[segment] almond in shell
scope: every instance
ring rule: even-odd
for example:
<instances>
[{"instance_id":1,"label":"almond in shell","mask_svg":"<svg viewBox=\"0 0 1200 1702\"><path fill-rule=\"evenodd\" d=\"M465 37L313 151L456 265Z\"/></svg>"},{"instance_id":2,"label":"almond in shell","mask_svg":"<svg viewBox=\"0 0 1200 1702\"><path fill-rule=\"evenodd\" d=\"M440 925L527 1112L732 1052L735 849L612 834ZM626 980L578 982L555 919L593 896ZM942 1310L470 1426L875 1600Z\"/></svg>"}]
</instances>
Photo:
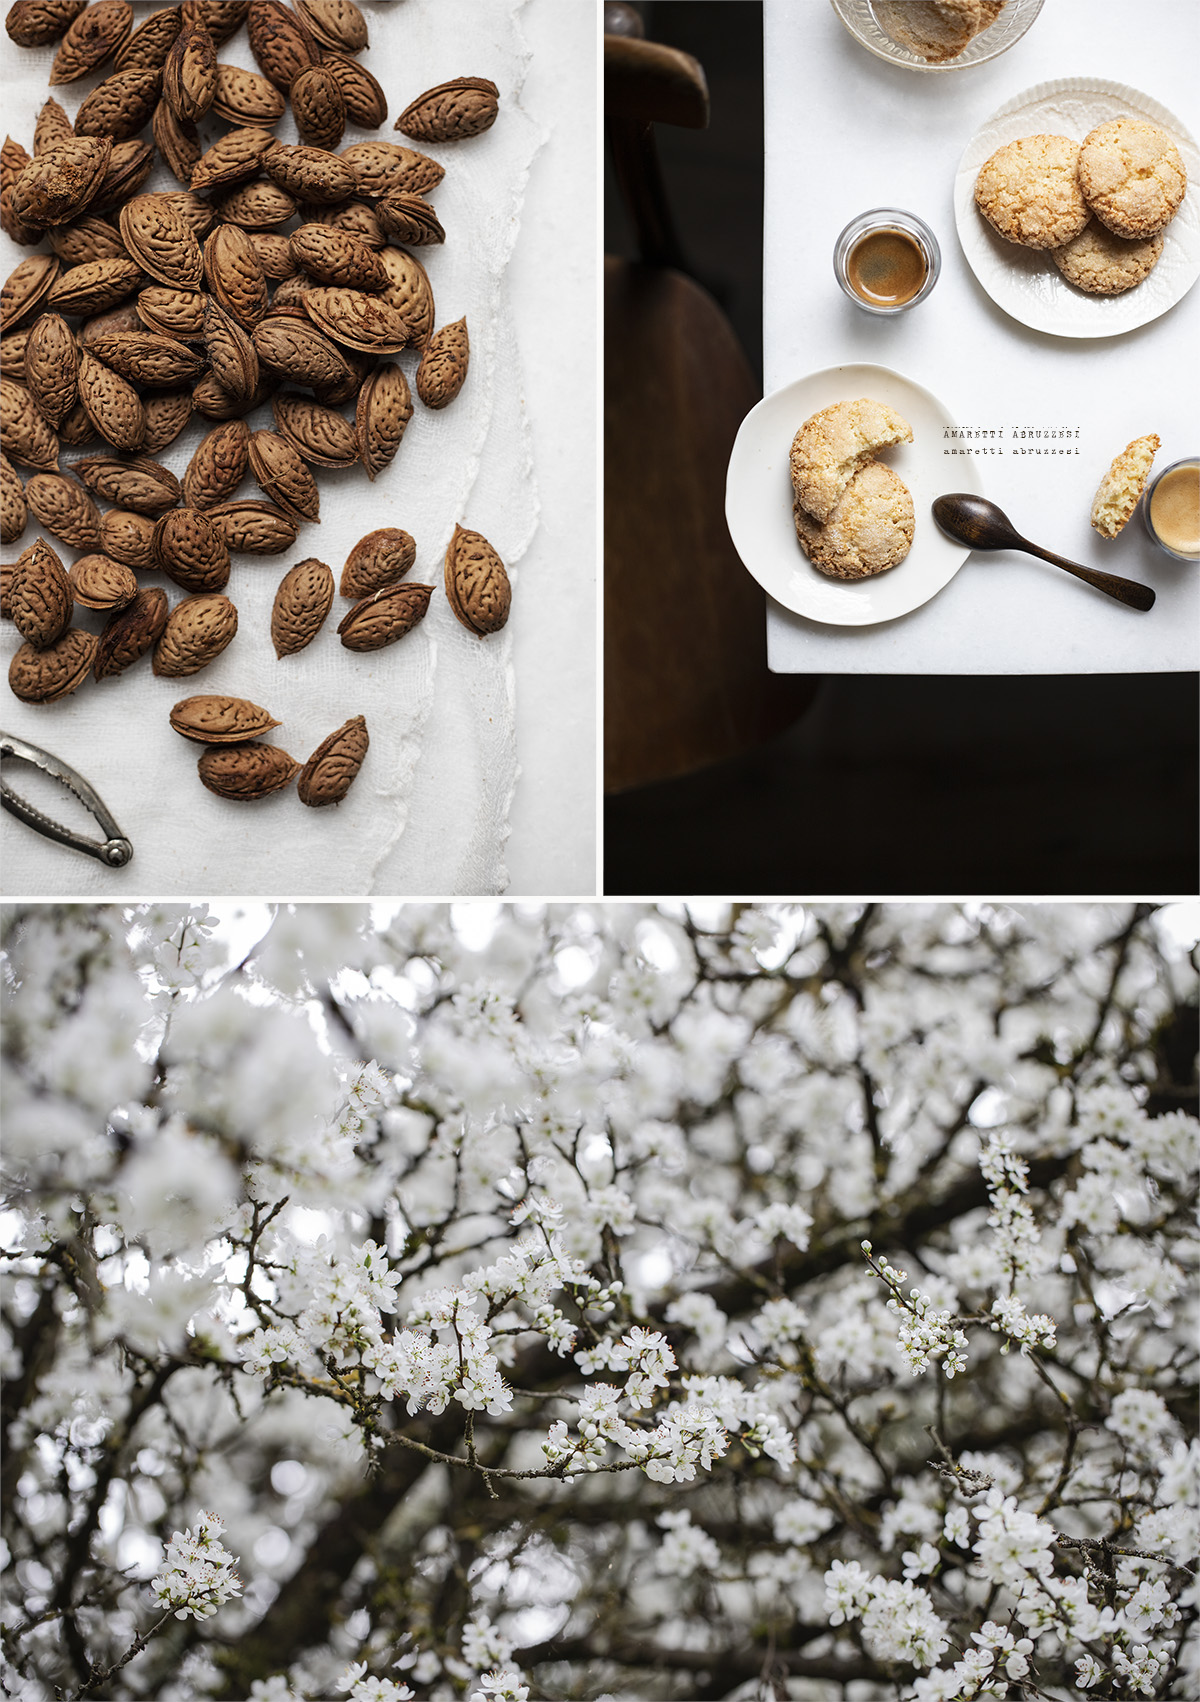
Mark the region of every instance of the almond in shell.
<instances>
[{"instance_id":1,"label":"almond in shell","mask_svg":"<svg viewBox=\"0 0 1200 1702\"><path fill-rule=\"evenodd\" d=\"M305 69L319 60L320 51L308 30L295 13L276 0L252 0L246 17L251 50L263 73L281 89L289 90L295 78Z\"/></svg>"},{"instance_id":2,"label":"almond in shell","mask_svg":"<svg viewBox=\"0 0 1200 1702\"><path fill-rule=\"evenodd\" d=\"M263 430L251 434L249 449L250 469L265 494L293 519L315 521L319 520L319 492L315 481L305 462L285 439L270 431Z\"/></svg>"},{"instance_id":3,"label":"almond in shell","mask_svg":"<svg viewBox=\"0 0 1200 1702\"><path fill-rule=\"evenodd\" d=\"M227 584L230 574L230 554L221 528L205 514L190 508L177 508L164 515L155 526L153 545L156 563L177 585L192 593L218 591Z\"/></svg>"},{"instance_id":4,"label":"almond in shell","mask_svg":"<svg viewBox=\"0 0 1200 1702\"><path fill-rule=\"evenodd\" d=\"M199 341L203 336L205 302L208 298L203 292L151 286L139 292L137 300L138 316L146 328L159 334L186 341Z\"/></svg>"},{"instance_id":5,"label":"almond in shell","mask_svg":"<svg viewBox=\"0 0 1200 1702\"><path fill-rule=\"evenodd\" d=\"M53 287L61 270L61 264L56 257L37 254L22 260L8 276L0 290L0 331L7 333L46 298Z\"/></svg>"},{"instance_id":6,"label":"almond in shell","mask_svg":"<svg viewBox=\"0 0 1200 1702\"><path fill-rule=\"evenodd\" d=\"M212 105L216 93L217 71L216 49L211 36L202 22L190 25L184 24L172 46L163 70L163 94L179 120L195 122L206 114Z\"/></svg>"},{"instance_id":7,"label":"almond in shell","mask_svg":"<svg viewBox=\"0 0 1200 1702\"><path fill-rule=\"evenodd\" d=\"M359 62L343 53L326 51L322 63L336 79L342 92L347 118L363 128L376 128L385 122L388 114L386 95L378 80Z\"/></svg>"},{"instance_id":8,"label":"almond in shell","mask_svg":"<svg viewBox=\"0 0 1200 1702\"><path fill-rule=\"evenodd\" d=\"M20 700L31 703L48 703L57 701L75 691L83 682L92 664L97 644L96 636L79 628L69 628L53 645L40 650L28 643L22 644L12 657L9 669L9 687Z\"/></svg>"},{"instance_id":9,"label":"almond in shell","mask_svg":"<svg viewBox=\"0 0 1200 1702\"><path fill-rule=\"evenodd\" d=\"M71 618L73 599L70 582L59 556L41 539L37 539L20 557L14 567L10 591L10 616L22 638L35 649L44 650L55 644L67 629Z\"/></svg>"},{"instance_id":10,"label":"almond in shell","mask_svg":"<svg viewBox=\"0 0 1200 1702\"><path fill-rule=\"evenodd\" d=\"M119 304L139 286L143 277L141 266L127 258L111 258L72 267L58 278L46 298L46 306L69 316L89 317L103 313Z\"/></svg>"},{"instance_id":11,"label":"almond in shell","mask_svg":"<svg viewBox=\"0 0 1200 1702\"><path fill-rule=\"evenodd\" d=\"M254 396L260 381L260 371L257 353L250 337L237 320L214 300L208 299L205 305L205 344L213 377L232 396L241 401L247 401Z\"/></svg>"},{"instance_id":12,"label":"almond in shell","mask_svg":"<svg viewBox=\"0 0 1200 1702\"><path fill-rule=\"evenodd\" d=\"M88 550L95 548L99 542L100 515L97 506L81 485L74 480L55 473L39 473L29 479L25 492L28 506L42 526L73 549Z\"/></svg>"},{"instance_id":13,"label":"almond in shell","mask_svg":"<svg viewBox=\"0 0 1200 1702\"><path fill-rule=\"evenodd\" d=\"M368 26L363 13L353 0L296 0L298 11L312 36L321 47L340 51L347 54L354 54L369 46Z\"/></svg>"},{"instance_id":14,"label":"almond in shell","mask_svg":"<svg viewBox=\"0 0 1200 1702\"><path fill-rule=\"evenodd\" d=\"M182 26L182 15L179 7L173 4L160 7L136 27L116 56L115 67L117 71L132 69L149 69L161 71Z\"/></svg>"},{"instance_id":15,"label":"almond in shell","mask_svg":"<svg viewBox=\"0 0 1200 1702\"><path fill-rule=\"evenodd\" d=\"M118 232L104 220L97 217L87 216L70 224L49 229L46 234L48 242L65 267L72 267L102 259L128 259L129 255Z\"/></svg>"},{"instance_id":16,"label":"almond in shell","mask_svg":"<svg viewBox=\"0 0 1200 1702\"><path fill-rule=\"evenodd\" d=\"M146 194L135 198L122 207L119 217L121 235L128 254L143 270L163 285L189 291L199 290L203 280L203 258L199 242L191 224L175 196L166 194Z\"/></svg>"},{"instance_id":17,"label":"almond in shell","mask_svg":"<svg viewBox=\"0 0 1200 1702\"><path fill-rule=\"evenodd\" d=\"M11 379L0 377L0 446L11 459L38 470L58 471L59 444L57 436L41 414L28 390Z\"/></svg>"},{"instance_id":18,"label":"almond in shell","mask_svg":"<svg viewBox=\"0 0 1200 1702\"><path fill-rule=\"evenodd\" d=\"M127 0L96 0L76 17L66 32L50 71L49 81L52 86L74 81L86 75L122 48L132 32L134 18L132 7Z\"/></svg>"},{"instance_id":19,"label":"almond in shell","mask_svg":"<svg viewBox=\"0 0 1200 1702\"><path fill-rule=\"evenodd\" d=\"M300 771L300 765L279 747L252 742L243 744L210 746L199 758L198 769L200 780L208 790L223 798L236 801L251 801L261 799L288 786Z\"/></svg>"},{"instance_id":20,"label":"almond in shell","mask_svg":"<svg viewBox=\"0 0 1200 1702\"><path fill-rule=\"evenodd\" d=\"M36 157L74 136L74 127L63 106L51 97L46 100L40 108L35 122L33 152Z\"/></svg>"},{"instance_id":21,"label":"almond in shell","mask_svg":"<svg viewBox=\"0 0 1200 1702\"><path fill-rule=\"evenodd\" d=\"M341 803L361 768L369 746L369 738L365 718L360 715L349 720L325 739L311 755L301 771L297 784L300 801L311 808Z\"/></svg>"},{"instance_id":22,"label":"almond in shell","mask_svg":"<svg viewBox=\"0 0 1200 1702\"><path fill-rule=\"evenodd\" d=\"M212 113L234 127L269 127L283 117L287 107L285 97L268 78L233 64L218 63Z\"/></svg>"},{"instance_id":23,"label":"almond in shell","mask_svg":"<svg viewBox=\"0 0 1200 1702\"><path fill-rule=\"evenodd\" d=\"M81 352L78 378L79 400L96 431L118 450L134 451L144 443L146 428L144 408L135 390L118 374L98 360L86 348Z\"/></svg>"},{"instance_id":24,"label":"almond in shell","mask_svg":"<svg viewBox=\"0 0 1200 1702\"><path fill-rule=\"evenodd\" d=\"M217 226L206 240L203 250L204 268L210 289L221 305L247 330L251 329L263 318L268 306L268 285L252 243L246 231L234 225Z\"/></svg>"},{"instance_id":25,"label":"almond in shell","mask_svg":"<svg viewBox=\"0 0 1200 1702\"><path fill-rule=\"evenodd\" d=\"M0 226L18 245L29 246L39 241L40 231L23 226L12 208L12 196L16 181L30 161L30 156L24 148L10 137L6 137L0 149Z\"/></svg>"},{"instance_id":26,"label":"almond in shell","mask_svg":"<svg viewBox=\"0 0 1200 1702\"><path fill-rule=\"evenodd\" d=\"M323 65L315 65L301 72L293 81L290 92L291 105L301 143L325 150L336 150L342 139L346 120L345 100L337 77Z\"/></svg>"},{"instance_id":27,"label":"almond in shell","mask_svg":"<svg viewBox=\"0 0 1200 1702\"><path fill-rule=\"evenodd\" d=\"M143 515L157 516L178 502L180 494L179 482L169 470L146 457L125 461L111 457L95 456L76 461L71 470L94 494L118 507Z\"/></svg>"},{"instance_id":28,"label":"almond in shell","mask_svg":"<svg viewBox=\"0 0 1200 1702\"><path fill-rule=\"evenodd\" d=\"M271 635L277 658L298 652L309 645L318 634L331 608L334 595L334 577L329 567L315 558L308 558L291 568L280 583L274 601L271 620Z\"/></svg>"},{"instance_id":29,"label":"almond in shell","mask_svg":"<svg viewBox=\"0 0 1200 1702\"><path fill-rule=\"evenodd\" d=\"M412 631L423 619L428 610L432 587L411 582L403 582L382 589L356 604L343 618L337 629L344 647L355 652L370 652L394 643Z\"/></svg>"},{"instance_id":30,"label":"almond in shell","mask_svg":"<svg viewBox=\"0 0 1200 1702\"><path fill-rule=\"evenodd\" d=\"M307 319L274 317L262 320L253 330L254 346L263 365L286 380L316 390L328 391L342 385L353 387L355 375L344 354Z\"/></svg>"},{"instance_id":31,"label":"almond in shell","mask_svg":"<svg viewBox=\"0 0 1200 1702\"><path fill-rule=\"evenodd\" d=\"M467 375L469 356L469 341L465 318L441 328L430 340L424 352L416 374L416 386L418 395L425 406L437 410L445 407L458 396Z\"/></svg>"},{"instance_id":32,"label":"almond in shell","mask_svg":"<svg viewBox=\"0 0 1200 1702\"><path fill-rule=\"evenodd\" d=\"M96 214L104 214L138 192L142 188L150 174L155 158L154 148L139 138L131 138L114 144L104 176L93 198L89 203L89 210Z\"/></svg>"},{"instance_id":33,"label":"almond in shell","mask_svg":"<svg viewBox=\"0 0 1200 1702\"><path fill-rule=\"evenodd\" d=\"M86 6L89 0L15 0L6 13L5 28L10 38L19 46L36 47L48 45L61 37Z\"/></svg>"},{"instance_id":34,"label":"almond in shell","mask_svg":"<svg viewBox=\"0 0 1200 1702\"><path fill-rule=\"evenodd\" d=\"M401 369L393 363L383 363L366 380L359 391L355 427L362 461L371 481L394 459L413 411L411 395L407 381Z\"/></svg>"},{"instance_id":35,"label":"almond in shell","mask_svg":"<svg viewBox=\"0 0 1200 1702\"><path fill-rule=\"evenodd\" d=\"M183 500L192 508L210 509L231 497L248 469L249 428L243 420L231 420L215 426L208 432L194 451L183 478Z\"/></svg>"},{"instance_id":36,"label":"almond in shell","mask_svg":"<svg viewBox=\"0 0 1200 1702\"><path fill-rule=\"evenodd\" d=\"M168 602L165 592L156 586L139 590L130 603L110 616L100 636L94 655L93 673L96 681L118 675L152 649L164 632L168 618Z\"/></svg>"},{"instance_id":37,"label":"almond in shell","mask_svg":"<svg viewBox=\"0 0 1200 1702\"><path fill-rule=\"evenodd\" d=\"M376 141L370 141L353 145L343 150L341 158L354 174L357 194L378 198L392 192L426 195L442 181L445 167L431 157L403 145Z\"/></svg>"},{"instance_id":38,"label":"almond in shell","mask_svg":"<svg viewBox=\"0 0 1200 1702\"><path fill-rule=\"evenodd\" d=\"M26 384L39 409L48 422L57 429L74 405L77 397L78 347L65 319L58 314L43 313L31 327L25 349Z\"/></svg>"},{"instance_id":39,"label":"almond in shell","mask_svg":"<svg viewBox=\"0 0 1200 1702\"><path fill-rule=\"evenodd\" d=\"M272 504L250 500L223 503L209 510L209 518L218 525L229 549L235 552L269 555L283 554L295 543L299 528L296 522Z\"/></svg>"},{"instance_id":40,"label":"almond in shell","mask_svg":"<svg viewBox=\"0 0 1200 1702\"><path fill-rule=\"evenodd\" d=\"M212 37L215 45L219 47L229 40L244 24L248 15L250 0L184 0L181 10L183 22L187 24L203 23Z\"/></svg>"},{"instance_id":41,"label":"almond in shell","mask_svg":"<svg viewBox=\"0 0 1200 1702\"><path fill-rule=\"evenodd\" d=\"M154 651L152 667L155 675L161 677L185 677L201 670L221 654L235 636L237 628L237 610L227 596L216 593L188 597L171 611Z\"/></svg>"},{"instance_id":42,"label":"almond in shell","mask_svg":"<svg viewBox=\"0 0 1200 1702\"><path fill-rule=\"evenodd\" d=\"M197 353L175 338L140 329L136 331L111 333L89 338L86 351L129 382L148 388L167 389L196 378L203 369L203 360Z\"/></svg>"},{"instance_id":43,"label":"almond in shell","mask_svg":"<svg viewBox=\"0 0 1200 1702\"><path fill-rule=\"evenodd\" d=\"M508 620L511 601L511 589L506 569L498 554L481 534L456 526L445 556L444 579L447 598L453 612L462 625L481 638L502 629Z\"/></svg>"},{"instance_id":44,"label":"almond in shell","mask_svg":"<svg viewBox=\"0 0 1200 1702\"><path fill-rule=\"evenodd\" d=\"M301 226L289 239L292 258L296 266L318 283L367 291L380 290L389 284L388 274L374 249L355 235L318 222L311 222Z\"/></svg>"},{"instance_id":45,"label":"almond in shell","mask_svg":"<svg viewBox=\"0 0 1200 1702\"><path fill-rule=\"evenodd\" d=\"M220 222L236 224L249 232L270 231L287 222L296 212L296 201L287 192L271 182L258 181L239 186L219 203ZM262 253L255 244L257 253Z\"/></svg>"},{"instance_id":46,"label":"almond in shell","mask_svg":"<svg viewBox=\"0 0 1200 1702\"><path fill-rule=\"evenodd\" d=\"M341 596L352 599L363 599L403 578L414 565L416 550L415 542L407 532L397 528L383 528L369 533L356 543L346 560L339 586Z\"/></svg>"},{"instance_id":47,"label":"almond in shell","mask_svg":"<svg viewBox=\"0 0 1200 1702\"><path fill-rule=\"evenodd\" d=\"M353 195L356 186L354 172L340 157L329 154L317 147L299 144L292 146L280 145L265 155L262 168L271 179L299 200L322 204L336 203Z\"/></svg>"},{"instance_id":48,"label":"almond in shell","mask_svg":"<svg viewBox=\"0 0 1200 1702\"><path fill-rule=\"evenodd\" d=\"M153 537L156 521L149 516L113 508L101 517L99 539L101 551L107 556L128 567L143 570L153 569L157 565L153 545Z\"/></svg>"},{"instance_id":49,"label":"almond in shell","mask_svg":"<svg viewBox=\"0 0 1200 1702\"><path fill-rule=\"evenodd\" d=\"M75 116L74 131L77 136L110 136L115 142L133 138L150 121L158 102L162 72L151 69L129 69L116 72L99 85L83 102Z\"/></svg>"},{"instance_id":50,"label":"almond in shell","mask_svg":"<svg viewBox=\"0 0 1200 1702\"><path fill-rule=\"evenodd\" d=\"M190 186L195 191L230 188L257 176L265 157L280 145L277 138L267 129L258 124L230 130L195 160L190 175Z\"/></svg>"},{"instance_id":51,"label":"almond in shell","mask_svg":"<svg viewBox=\"0 0 1200 1702\"><path fill-rule=\"evenodd\" d=\"M353 425L337 411L297 395L285 394L272 398L272 408L278 433L305 460L314 465L346 468L358 460L359 448Z\"/></svg>"},{"instance_id":52,"label":"almond in shell","mask_svg":"<svg viewBox=\"0 0 1200 1702\"><path fill-rule=\"evenodd\" d=\"M6 456L0 453L0 542L7 544L13 542L21 536L26 527L28 516L24 490L20 477Z\"/></svg>"},{"instance_id":53,"label":"almond in shell","mask_svg":"<svg viewBox=\"0 0 1200 1702\"><path fill-rule=\"evenodd\" d=\"M395 128L414 139L427 142L448 142L476 136L491 127L497 117L499 94L497 86L487 78L463 77L450 80L426 91L410 104L396 121Z\"/></svg>"},{"instance_id":54,"label":"almond in shell","mask_svg":"<svg viewBox=\"0 0 1200 1702\"><path fill-rule=\"evenodd\" d=\"M377 203L377 213L387 233L400 243L409 243L415 246L430 246L444 243L445 233L433 207L419 195L392 191Z\"/></svg>"},{"instance_id":55,"label":"almond in shell","mask_svg":"<svg viewBox=\"0 0 1200 1702\"><path fill-rule=\"evenodd\" d=\"M203 153L197 126L193 121L180 119L165 98L159 101L153 117L152 132L155 144L167 167L181 184L202 187L192 183Z\"/></svg>"},{"instance_id":56,"label":"almond in shell","mask_svg":"<svg viewBox=\"0 0 1200 1702\"><path fill-rule=\"evenodd\" d=\"M144 399L143 405L146 416L147 428L143 448L148 455L157 455L178 437L190 421L193 411L192 391L185 389L161 390Z\"/></svg>"},{"instance_id":57,"label":"almond in shell","mask_svg":"<svg viewBox=\"0 0 1200 1702\"><path fill-rule=\"evenodd\" d=\"M388 284L381 297L399 313L407 326L410 340L420 349L424 348L433 331L435 312L433 293L427 273L419 260L405 249L389 246L380 251L380 258L388 274Z\"/></svg>"},{"instance_id":58,"label":"almond in shell","mask_svg":"<svg viewBox=\"0 0 1200 1702\"><path fill-rule=\"evenodd\" d=\"M196 695L180 701L170 711L170 725L180 735L194 742L210 745L233 744L255 739L281 724L264 709L246 699L220 695Z\"/></svg>"},{"instance_id":59,"label":"almond in shell","mask_svg":"<svg viewBox=\"0 0 1200 1702\"><path fill-rule=\"evenodd\" d=\"M90 553L79 558L69 569L69 578L75 602L83 607L108 613L128 606L138 594L138 583L131 569L101 553Z\"/></svg>"}]
</instances>

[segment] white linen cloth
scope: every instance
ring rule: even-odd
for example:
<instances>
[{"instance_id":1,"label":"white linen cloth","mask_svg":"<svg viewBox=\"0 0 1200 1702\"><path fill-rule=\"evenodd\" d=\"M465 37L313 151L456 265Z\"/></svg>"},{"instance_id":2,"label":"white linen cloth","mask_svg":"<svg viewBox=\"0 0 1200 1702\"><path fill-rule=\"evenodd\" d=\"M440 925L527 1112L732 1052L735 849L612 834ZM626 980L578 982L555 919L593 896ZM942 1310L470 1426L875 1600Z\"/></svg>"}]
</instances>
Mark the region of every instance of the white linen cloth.
<instances>
[{"instance_id":1,"label":"white linen cloth","mask_svg":"<svg viewBox=\"0 0 1200 1702\"><path fill-rule=\"evenodd\" d=\"M767 394L810 371L848 362L872 362L895 370L932 390L965 428L1078 428L1079 457L978 454L984 490L1025 537L1063 556L1153 586L1158 597L1152 612L1136 614L1052 567L1016 553L974 554L934 600L900 619L867 629L824 626L768 603L768 661L778 672L999 674L1167 671L1196 668L1200 566L1173 561L1150 543L1137 516L1116 541L1102 541L1089 525L1092 497L1112 458L1132 439L1154 431L1162 439L1156 470L1199 450L1193 391L1200 343L1200 284L1162 318L1118 338L1072 339L1032 331L996 307L967 266L954 226L955 173L967 142L1000 105L1029 87L1058 78L1089 76L1124 83L1154 98L1198 135L1194 68L1200 43L1200 10L1189 0L1162 0L1134 10L1120 0L1049 0L1023 38L997 59L959 71L925 74L884 63L857 42L823 0L765 0L764 378ZM942 273L930 297L909 313L878 318L856 308L839 289L830 263L837 236L854 215L876 206L906 209L927 220L941 245ZM945 491L956 491L955 459L947 455Z\"/></svg>"},{"instance_id":2,"label":"white linen cloth","mask_svg":"<svg viewBox=\"0 0 1200 1702\"><path fill-rule=\"evenodd\" d=\"M531 53L524 29L526 0L367 0L371 45L361 57L388 94L389 116L377 133L348 125L344 145L371 137L405 142L391 124L421 90L460 74L489 76L501 90L500 118L481 138L423 148L446 165L446 177L431 196L447 233L445 245L419 251L432 282L439 326L465 315L471 342L470 374L461 395L444 412L429 412L419 401L395 461L371 484L362 470L317 470L322 515L282 557L236 556L227 592L239 609L239 633L218 661L186 680L154 679L147 661L51 706L29 706L8 695L2 725L69 762L94 785L135 845L134 862L119 872L52 844L4 816L4 890L10 894L108 896L207 894L318 896L499 893L506 887L505 844L517 775L513 651L522 605L520 561L537 529L538 503L515 314L506 279L532 163L549 130L521 101ZM199 693L226 692L263 704L283 723L270 737L302 763L326 734L356 713L366 716L372 744L361 773L342 806L317 811L301 806L294 788L253 804L234 804L204 791L194 769L199 750L170 731L166 716L174 701ZM279 579L295 561L315 555L339 574L351 546L366 533L382 526L403 526L418 542L412 578L435 586L427 618L409 637L378 652L359 656L343 649L334 628L350 605L339 597L320 635L305 651L277 661L269 637L270 610ZM480 642L454 619L442 589L442 558L456 522L485 533L507 564L513 584L513 614L505 631ZM45 81L53 49L19 51L7 44L9 131L29 146L38 108L52 91L71 114L102 74L49 92ZM555 32L561 72L584 102L594 102L593 36L580 15L574 29ZM5 765L12 786L62 821L72 814L68 800L19 765ZM161 459L179 475L208 423L196 419ZM219 50L222 60L254 66L244 30ZM296 140L290 112L275 130L282 141ZM160 166L147 189L178 187ZM4 238L5 271L25 253ZM272 426L269 407L251 417L251 427ZM10 559L40 532L34 518ZM98 631L103 618L80 611L76 619ZM5 662L18 641L5 622ZM412 383L417 356L398 357ZM145 580L166 585L173 604L182 594L156 574ZM248 476L238 495L262 497ZM76 554L55 544L67 564Z\"/></svg>"}]
</instances>

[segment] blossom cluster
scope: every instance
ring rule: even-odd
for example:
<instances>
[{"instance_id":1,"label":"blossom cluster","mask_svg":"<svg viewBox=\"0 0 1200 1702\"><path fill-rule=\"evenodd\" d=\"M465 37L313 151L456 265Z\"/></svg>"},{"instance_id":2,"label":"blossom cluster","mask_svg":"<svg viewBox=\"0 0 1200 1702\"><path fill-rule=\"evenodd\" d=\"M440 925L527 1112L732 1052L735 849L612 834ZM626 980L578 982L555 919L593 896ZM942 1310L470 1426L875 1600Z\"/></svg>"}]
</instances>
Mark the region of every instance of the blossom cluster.
<instances>
[{"instance_id":1,"label":"blossom cluster","mask_svg":"<svg viewBox=\"0 0 1200 1702\"><path fill-rule=\"evenodd\" d=\"M174 1612L176 1618L207 1619L227 1601L241 1595L242 1588L233 1557L218 1539L225 1528L222 1520L213 1513L203 1512L195 1527L174 1533L168 1545L163 1570L151 1581L151 1593L158 1604Z\"/></svg>"}]
</instances>

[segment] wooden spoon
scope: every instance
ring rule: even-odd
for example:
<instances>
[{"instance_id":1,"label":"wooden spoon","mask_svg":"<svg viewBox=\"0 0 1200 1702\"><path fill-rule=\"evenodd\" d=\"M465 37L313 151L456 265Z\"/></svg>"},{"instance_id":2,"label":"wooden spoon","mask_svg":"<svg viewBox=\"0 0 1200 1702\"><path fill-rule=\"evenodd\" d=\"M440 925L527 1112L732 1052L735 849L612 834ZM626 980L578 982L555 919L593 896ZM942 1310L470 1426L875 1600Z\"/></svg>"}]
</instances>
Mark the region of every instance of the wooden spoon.
<instances>
[{"instance_id":1,"label":"wooden spoon","mask_svg":"<svg viewBox=\"0 0 1200 1702\"><path fill-rule=\"evenodd\" d=\"M1040 548L1021 537L998 506L983 497L967 493L956 493L938 497L931 506L935 522L947 535L978 550L1012 549L1032 555L1061 568L1134 609L1147 612L1155 603L1155 590L1138 583L1074 563Z\"/></svg>"}]
</instances>

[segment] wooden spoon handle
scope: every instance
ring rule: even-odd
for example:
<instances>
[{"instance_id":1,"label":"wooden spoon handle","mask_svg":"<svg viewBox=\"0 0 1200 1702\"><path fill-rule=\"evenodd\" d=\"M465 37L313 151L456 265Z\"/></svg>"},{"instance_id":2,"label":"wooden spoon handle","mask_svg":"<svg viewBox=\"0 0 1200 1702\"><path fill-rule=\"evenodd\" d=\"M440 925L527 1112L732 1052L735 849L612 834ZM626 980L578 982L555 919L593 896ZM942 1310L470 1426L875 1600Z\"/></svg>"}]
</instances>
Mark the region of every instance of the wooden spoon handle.
<instances>
[{"instance_id":1,"label":"wooden spoon handle","mask_svg":"<svg viewBox=\"0 0 1200 1702\"><path fill-rule=\"evenodd\" d=\"M1020 547L1028 553L1059 567L1132 608L1145 612L1154 607L1155 595L1153 588L1101 571L1082 566L1022 540Z\"/></svg>"}]
</instances>

